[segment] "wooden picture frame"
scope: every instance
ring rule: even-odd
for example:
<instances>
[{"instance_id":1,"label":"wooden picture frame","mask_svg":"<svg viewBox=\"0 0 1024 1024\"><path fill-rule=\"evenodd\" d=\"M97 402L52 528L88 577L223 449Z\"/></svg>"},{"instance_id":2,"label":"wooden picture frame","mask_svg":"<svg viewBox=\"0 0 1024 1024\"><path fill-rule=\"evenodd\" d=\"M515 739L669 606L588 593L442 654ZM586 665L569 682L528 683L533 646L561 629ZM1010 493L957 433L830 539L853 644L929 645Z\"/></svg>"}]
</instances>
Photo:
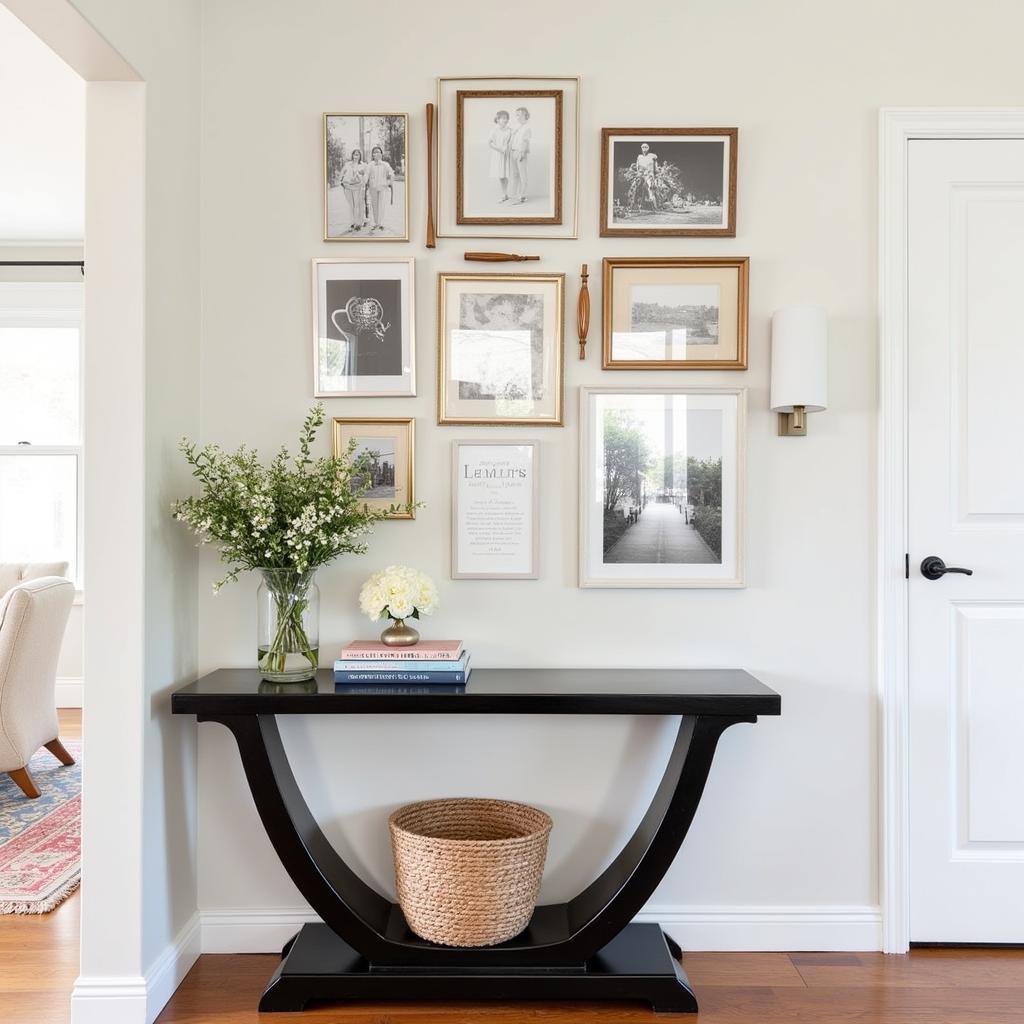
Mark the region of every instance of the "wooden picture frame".
<instances>
[{"instance_id":1,"label":"wooden picture frame","mask_svg":"<svg viewBox=\"0 0 1024 1024\"><path fill-rule=\"evenodd\" d=\"M748 357L749 257L622 257L603 259L602 316L602 368L632 370L746 370ZM643 302L641 288L650 297Z\"/></svg>"},{"instance_id":2,"label":"wooden picture frame","mask_svg":"<svg viewBox=\"0 0 1024 1024\"><path fill-rule=\"evenodd\" d=\"M535 440L480 439L452 441L451 579L539 579L539 502L540 442ZM477 449L475 460L464 453L465 449ZM499 535L492 538L487 532L490 524Z\"/></svg>"},{"instance_id":3,"label":"wooden picture frame","mask_svg":"<svg viewBox=\"0 0 1024 1024\"><path fill-rule=\"evenodd\" d=\"M580 387L579 586L583 588L738 588L744 586L743 546L746 389L677 386L621 387Z\"/></svg>"},{"instance_id":4,"label":"wooden picture frame","mask_svg":"<svg viewBox=\"0 0 1024 1024\"><path fill-rule=\"evenodd\" d=\"M380 441L373 471L381 475L364 497L365 503L372 508L386 508L392 505L415 505L415 418L362 417L358 418L335 417L332 421L333 452L336 457L345 453L351 440L358 442L353 458L357 458L364 452L374 452L374 441ZM415 507L409 511L391 514L387 518L397 520L415 520ZM373 490L386 493L374 494Z\"/></svg>"},{"instance_id":5,"label":"wooden picture frame","mask_svg":"<svg viewBox=\"0 0 1024 1024\"><path fill-rule=\"evenodd\" d=\"M563 422L564 376L564 274L540 273L440 273L438 279L438 424L562 426Z\"/></svg>"},{"instance_id":6,"label":"wooden picture frame","mask_svg":"<svg viewBox=\"0 0 1024 1024\"><path fill-rule=\"evenodd\" d=\"M410 174L409 147L409 114L402 112L325 112L323 116L323 233L325 242L392 242L409 240L409 196ZM378 172L370 169L373 148L382 147L382 162L390 168L390 184L386 192L387 203L375 201L376 186L370 179L361 187L347 192L342 182L347 147L359 148L366 165L366 178L376 178ZM353 196L360 202L362 207L358 230L352 223ZM396 216L395 193L400 195L401 217ZM379 214L380 230L374 225ZM350 145L361 138L361 145Z\"/></svg>"},{"instance_id":7,"label":"wooden picture frame","mask_svg":"<svg viewBox=\"0 0 1024 1024\"><path fill-rule=\"evenodd\" d=\"M475 90L456 90L456 222L460 225L561 225L563 216L562 148L563 144L563 89ZM493 198L496 205L505 204L505 215L473 216L466 213L467 187L466 101L490 101L487 105L504 116L510 143L514 148L517 129L533 130L528 121L534 119L527 113L528 120L521 125L516 123L518 109L526 110L525 101L553 100L554 113L550 146L553 165L550 181L552 213L546 217L530 213L522 216L513 215L518 206L526 204L525 196L521 203L514 194L519 162L507 153L504 161L507 174L494 176L495 163L500 161L500 154L488 152L489 174L497 182L506 181L505 199ZM530 162L526 156L524 169ZM488 141L488 147L493 140L493 135Z\"/></svg>"},{"instance_id":8,"label":"wooden picture frame","mask_svg":"<svg viewBox=\"0 0 1024 1024\"><path fill-rule=\"evenodd\" d=\"M600 236L605 237L736 237L737 154L738 128L727 128L602 128L601 138ZM657 144L661 154L649 151ZM646 143L649 152L641 152Z\"/></svg>"}]
</instances>

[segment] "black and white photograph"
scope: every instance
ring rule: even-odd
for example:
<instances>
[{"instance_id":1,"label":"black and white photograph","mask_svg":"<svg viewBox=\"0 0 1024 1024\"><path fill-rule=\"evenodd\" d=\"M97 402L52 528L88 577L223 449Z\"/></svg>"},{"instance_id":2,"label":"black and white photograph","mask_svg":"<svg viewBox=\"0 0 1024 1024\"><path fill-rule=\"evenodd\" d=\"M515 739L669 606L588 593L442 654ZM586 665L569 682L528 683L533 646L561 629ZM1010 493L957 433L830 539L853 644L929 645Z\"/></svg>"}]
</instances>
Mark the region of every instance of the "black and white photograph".
<instances>
[{"instance_id":1,"label":"black and white photograph","mask_svg":"<svg viewBox=\"0 0 1024 1024\"><path fill-rule=\"evenodd\" d=\"M603 260L603 332L602 365L604 369L745 369L747 365L747 333L748 257L616 257Z\"/></svg>"},{"instance_id":2,"label":"black and white photograph","mask_svg":"<svg viewBox=\"0 0 1024 1024\"><path fill-rule=\"evenodd\" d=\"M326 241L399 241L408 239L407 168L408 117L402 113L326 113L324 117L324 182L325 204L324 237Z\"/></svg>"},{"instance_id":3,"label":"black and white photograph","mask_svg":"<svg viewBox=\"0 0 1024 1024\"><path fill-rule=\"evenodd\" d=\"M441 384L439 391L439 423L560 423L562 402L562 320L564 275L539 274L503 275L442 275L440 284L439 357Z\"/></svg>"},{"instance_id":4,"label":"black and white photograph","mask_svg":"<svg viewBox=\"0 0 1024 1024\"><path fill-rule=\"evenodd\" d=\"M350 452L356 470L353 475L353 484L366 488L361 498L370 508L387 509L394 505L407 506L414 503L414 420L410 418L366 418L358 419L334 418L333 423L333 443L335 456ZM390 519L415 519L415 510L403 510L389 514Z\"/></svg>"},{"instance_id":5,"label":"black and white photograph","mask_svg":"<svg viewBox=\"0 0 1024 1024\"><path fill-rule=\"evenodd\" d=\"M562 220L562 123L563 94L561 90L460 90L457 95L457 186L458 224L560 224Z\"/></svg>"},{"instance_id":6,"label":"black and white photograph","mask_svg":"<svg viewBox=\"0 0 1024 1024\"><path fill-rule=\"evenodd\" d=\"M412 303L413 260L355 260L313 260L314 346L314 394L319 397L358 395L414 395L414 359Z\"/></svg>"},{"instance_id":7,"label":"black and white photograph","mask_svg":"<svg viewBox=\"0 0 1024 1024\"><path fill-rule=\"evenodd\" d=\"M585 552L581 563L585 586L735 586L739 580L738 531L739 513L738 490L739 437L742 399L739 391L640 389L628 393L584 388L585 440L588 454L581 465L594 468L583 495Z\"/></svg>"},{"instance_id":8,"label":"black and white photograph","mask_svg":"<svg viewBox=\"0 0 1024 1024\"><path fill-rule=\"evenodd\" d=\"M736 128L722 129L602 129L601 235L735 236Z\"/></svg>"}]
</instances>

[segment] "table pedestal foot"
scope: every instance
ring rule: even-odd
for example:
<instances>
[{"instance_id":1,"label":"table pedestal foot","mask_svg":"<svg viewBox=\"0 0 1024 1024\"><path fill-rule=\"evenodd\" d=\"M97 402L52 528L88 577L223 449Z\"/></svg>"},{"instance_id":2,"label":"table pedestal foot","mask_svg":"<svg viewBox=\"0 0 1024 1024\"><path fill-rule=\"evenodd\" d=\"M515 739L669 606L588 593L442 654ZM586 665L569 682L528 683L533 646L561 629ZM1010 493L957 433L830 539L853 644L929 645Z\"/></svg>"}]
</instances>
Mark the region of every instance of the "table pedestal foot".
<instances>
[{"instance_id":1,"label":"table pedestal foot","mask_svg":"<svg viewBox=\"0 0 1024 1024\"><path fill-rule=\"evenodd\" d=\"M658 1012L697 1012L697 1003L681 965L672 955L669 941L656 923L635 923L628 926L584 965L559 967L494 967L425 969L421 967L377 969L323 923L303 926L272 978L259 1004L260 1012L299 1012L312 1002L489 1001L587 1001L628 1000L645 1002Z\"/></svg>"},{"instance_id":2,"label":"table pedestal foot","mask_svg":"<svg viewBox=\"0 0 1024 1024\"><path fill-rule=\"evenodd\" d=\"M676 961L681 960L683 951L680 945L667 933L665 933L665 940L671 955Z\"/></svg>"}]
</instances>

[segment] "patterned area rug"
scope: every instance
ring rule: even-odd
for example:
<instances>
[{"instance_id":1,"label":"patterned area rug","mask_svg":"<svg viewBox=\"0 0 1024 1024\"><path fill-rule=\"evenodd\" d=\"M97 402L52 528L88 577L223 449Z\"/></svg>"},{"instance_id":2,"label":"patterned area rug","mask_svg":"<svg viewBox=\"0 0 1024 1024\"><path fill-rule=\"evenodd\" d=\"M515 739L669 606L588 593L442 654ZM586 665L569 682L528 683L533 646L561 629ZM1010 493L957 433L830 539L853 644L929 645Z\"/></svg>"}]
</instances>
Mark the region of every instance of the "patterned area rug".
<instances>
[{"instance_id":1,"label":"patterned area rug","mask_svg":"<svg viewBox=\"0 0 1024 1024\"><path fill-rule=\"evenodd\" d=\"M81 743L70 741L65 744L77 763L64 768L45 748L30 759L29 770L41 794L38 799L28 799L6 774L0 776L0 914L42 914L53 910L78 887L80 878L81 768Z\"/></svg>"}]
</instances>

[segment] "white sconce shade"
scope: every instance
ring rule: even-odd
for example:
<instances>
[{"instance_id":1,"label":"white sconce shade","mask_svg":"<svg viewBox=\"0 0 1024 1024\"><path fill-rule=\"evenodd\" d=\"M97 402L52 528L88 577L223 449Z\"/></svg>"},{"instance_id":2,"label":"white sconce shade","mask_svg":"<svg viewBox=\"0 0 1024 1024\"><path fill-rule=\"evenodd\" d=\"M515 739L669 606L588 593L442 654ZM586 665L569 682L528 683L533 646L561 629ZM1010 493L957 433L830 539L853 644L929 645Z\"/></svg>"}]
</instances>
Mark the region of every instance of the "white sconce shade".
<instances>
[{"instance_id":1,"label":"white sconce shade","mask_svg":"<svg viewBox=\"0 0 1024 1024\"><path fill-rule=\"evenodd\" d=\"M780 418L780 433L800 436L806 433L805 413L822 411L827 408L828 358L827 314L823 308L812 306L795 306L777 310L772 317L772 342L770 408L786 417L786 430Z\"/></svg>"}]
</instances>

